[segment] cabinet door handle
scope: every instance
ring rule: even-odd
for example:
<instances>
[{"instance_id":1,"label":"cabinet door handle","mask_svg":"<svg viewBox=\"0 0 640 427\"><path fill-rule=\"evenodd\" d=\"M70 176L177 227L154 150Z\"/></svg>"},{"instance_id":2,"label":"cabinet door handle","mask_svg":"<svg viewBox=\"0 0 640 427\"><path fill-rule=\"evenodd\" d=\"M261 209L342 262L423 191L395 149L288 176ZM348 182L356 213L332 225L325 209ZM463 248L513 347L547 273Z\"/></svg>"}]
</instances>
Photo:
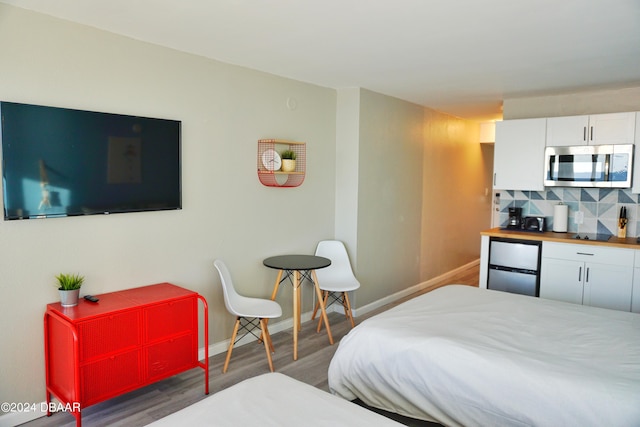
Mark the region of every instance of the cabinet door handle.
<instances>
[{"instance_id":1,"label":"cabinet door handle","mask_svg":"<svg viewBox=\"0 0 640 427\"><path fill-rule=\"evenodd\" d=\"M590 268L587 268L586 271L585 283L588 283L589 281L589 272Z\"/></svg>"},{"instance_id":2,"label":"cabinet door handle","mask_svg":"<svg viewBox=\"0 0 640 427\"><path fill-rule=\"evenodd\" d=\"M587 128L585 125L583 128L583 141L587 142L587 138L586 131L587 133Z\"/></svg>"},{"instance_id":3,"label":"cabinet door handle","mask_svg":"<svg viewBox=\"0 0 640 427\"><path fill-rule=\"evenodd\" d=\"M578 255L583 255L592 256L595 254L591 253L577 252Z\"/></svg>"},{"instance_id":4,"label":"cabinet door handle","mask_svg":"<svg viewBox=\"0 0 640 427\"><path fill-rule=\"evenodd\" d=\"M590 129L590 140L593 141L593 126L591 126Z\"/></svg>"},{"instance_id":5,"label":"cabinet door handle","mask_svg":"<svg viewBox=\"0 0 640 427\"><path fill-rule=\"evenodd\" d=\"M493 182L494 188L496 184L496 174L494 171Z\"/></svg>"},{"instance_id":6,"label":"cabinet door handle","mask_svg":"<svg viewBox=\"0 0 640 427\"><path fill-rule=\"evenodd\" d=\"M581 282L582 281L581 276L582 271L582 267L579 267L579 271L578 282Z\"/></svg>"}]
</instances>

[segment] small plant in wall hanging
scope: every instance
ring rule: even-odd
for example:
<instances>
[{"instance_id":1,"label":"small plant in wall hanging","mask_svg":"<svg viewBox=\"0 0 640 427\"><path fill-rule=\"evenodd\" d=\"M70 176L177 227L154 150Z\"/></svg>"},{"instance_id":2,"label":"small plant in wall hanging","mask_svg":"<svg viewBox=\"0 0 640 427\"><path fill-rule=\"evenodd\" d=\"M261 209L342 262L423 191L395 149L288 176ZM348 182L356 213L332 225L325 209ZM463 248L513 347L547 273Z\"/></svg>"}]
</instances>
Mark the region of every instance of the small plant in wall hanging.
<instances>
[{"instance_id":1,"label":"small plant in wall hanging","mask_svg":"<svg viewBox=\"0 0 640 427\"><path fill-rule=\"evenodd\" d=\"M286 150L281 153L282 163L282 171L287 172L291 172L295 170L296 166L296 162L297 154L292 150Z\"/></svg>"}]
</instances>

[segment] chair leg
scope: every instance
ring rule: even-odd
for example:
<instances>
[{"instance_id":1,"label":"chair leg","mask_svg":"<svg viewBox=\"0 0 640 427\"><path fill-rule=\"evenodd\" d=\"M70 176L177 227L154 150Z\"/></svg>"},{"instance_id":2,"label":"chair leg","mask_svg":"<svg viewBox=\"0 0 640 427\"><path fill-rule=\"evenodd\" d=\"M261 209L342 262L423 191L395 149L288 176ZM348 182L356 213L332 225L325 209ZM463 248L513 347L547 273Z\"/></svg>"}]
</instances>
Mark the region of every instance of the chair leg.
<instances>
[{"instance_id":1,"label":"chair leg","mask_svg":"<svg viewBox=\"0 0 640 427\"><path fill-rule=\"evenodd\" d=\"M347 317L350 321L352 328L355 327L354 319L353 318L352 311L350 303L347 292L343 292L343 305L345 309L345 313Z\"/></svg>"},{"instance_id":2,"label":"chair leg","mask_svg":"<svg viewBox=\"0 0 640 427\"><path fill-rule=\"evenodd\" d=\"M235 341L238 331L240 324L240 317L237 317L229 345L226 358L222 372L226 374L228 367L232 352Z\"/></svg>"},{"instance_id":3,"label":"chair leg","mask_svg":"<svg viewBox=\"0 0 640 427\"><path fill-rule=\"evenodd\" d=\"M329 295L329 291L324 291L323 299L323 303L326 311ZM323 321L322 315L318 321L317 332L318 333L319 333L322 327Z\"/></svg>"},{"instance_id":4,"label":"chair leg","mask_svg":"<svg viewBox=\"0 0 640 427\"><path fill-rule=\"evenodd\" d=\"M319 310L320 305L320 302L316 300L316 302L312 315L311 320L314 320L318 310Z\"/></svg>"},{"instance_id":5,"label":"chair leg","mask_svg":"<svg viewBox=\"0 0 640 427\"><path fill-rule=\"evenodd\" d=\"M271 339L268 333L268 330L266 324L266 319L260 319L261 328L262 332L263 340L264 343L267 356L268 362L271 372L275 372L274 371L271 355L270 346Z\"/></svg>"},{"instance_id":6,"label":"chair leg","mask_svg":"<svg viewBox=\"0 0 640 427\"><path fill-rule=\"evenodd\" d=\"M275 351L270 334L268 330L268 320L270 319L264 319L264 325L262 326L264 329L269 340L268 342L269 346L270 349L272 353L275 353Z\"/></svg>"},{"instance_id":7,"label":"chair leg","mask_svg":"<svg viewBox=\"0 0 640 427\"><path fill-rule=\"evenodd\" d=\"M313 313L312 314L311 320L314 320L318 310L319 310L320 306L320 301L316 300L316 302ZM327 297L329 293L328 291L323 291L324 299L324 301L325 309L328 307L326 307Z\"/></svg>"}]
</instances>

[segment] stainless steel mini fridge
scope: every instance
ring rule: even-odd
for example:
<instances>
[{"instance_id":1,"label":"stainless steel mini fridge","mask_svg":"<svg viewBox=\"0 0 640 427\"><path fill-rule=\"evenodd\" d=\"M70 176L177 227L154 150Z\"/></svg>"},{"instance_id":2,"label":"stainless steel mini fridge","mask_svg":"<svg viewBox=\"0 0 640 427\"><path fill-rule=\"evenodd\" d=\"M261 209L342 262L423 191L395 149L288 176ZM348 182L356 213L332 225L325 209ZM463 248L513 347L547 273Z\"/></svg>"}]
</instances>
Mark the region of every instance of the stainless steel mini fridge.
<instances>
[{"instance_id":1,"label":"stainless steel mini fridge","mask_svg":"<svg viewBox=\"0 0 640 427\"><path fill-rule=\"evenodd\" d=\"M490 238L488 278L487 289L539 297L539 280L541 241L537 241L497 238Z\"/></svg>"}]
</instances>

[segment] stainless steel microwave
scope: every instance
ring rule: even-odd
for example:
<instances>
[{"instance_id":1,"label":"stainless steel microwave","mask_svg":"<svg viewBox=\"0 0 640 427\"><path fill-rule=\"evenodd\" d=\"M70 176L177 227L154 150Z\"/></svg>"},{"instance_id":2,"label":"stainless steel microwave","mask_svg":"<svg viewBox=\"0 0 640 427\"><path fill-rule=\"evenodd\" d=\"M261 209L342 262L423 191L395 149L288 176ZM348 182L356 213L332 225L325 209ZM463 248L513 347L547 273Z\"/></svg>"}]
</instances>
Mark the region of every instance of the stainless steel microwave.
<instances>
[{"instance_id":1,"label":"stainless steel microwave","mask_svg":"<svg viewBox=\"0 0 640 427\"><path fill-rule=\"evenodd\" d=\"M630 188L631 182L634 144L622 144L620 145L601 145L567 146L545 147L545 186Z\"/></svg>"}]
</instances>

